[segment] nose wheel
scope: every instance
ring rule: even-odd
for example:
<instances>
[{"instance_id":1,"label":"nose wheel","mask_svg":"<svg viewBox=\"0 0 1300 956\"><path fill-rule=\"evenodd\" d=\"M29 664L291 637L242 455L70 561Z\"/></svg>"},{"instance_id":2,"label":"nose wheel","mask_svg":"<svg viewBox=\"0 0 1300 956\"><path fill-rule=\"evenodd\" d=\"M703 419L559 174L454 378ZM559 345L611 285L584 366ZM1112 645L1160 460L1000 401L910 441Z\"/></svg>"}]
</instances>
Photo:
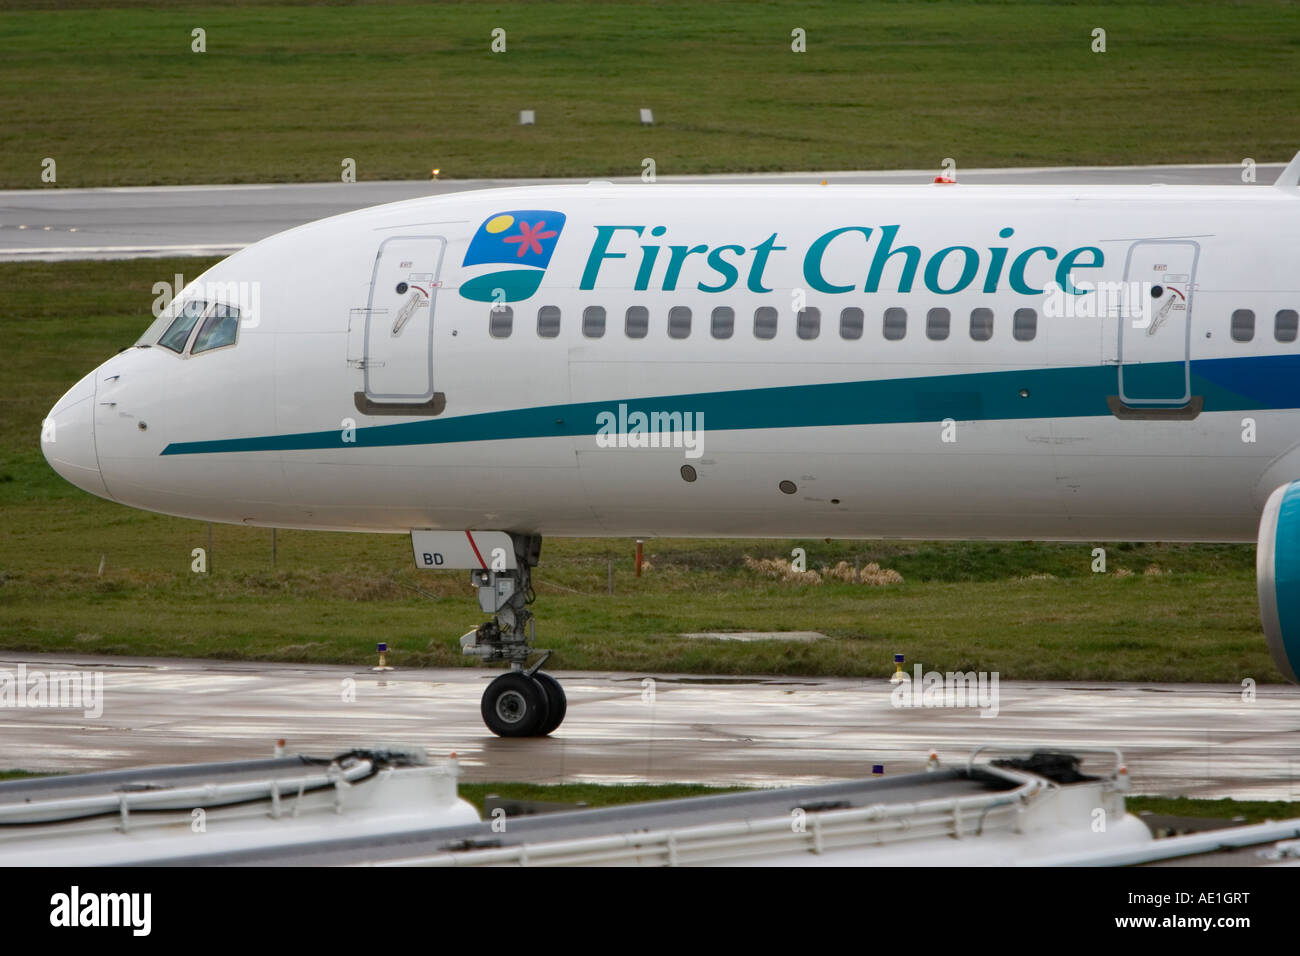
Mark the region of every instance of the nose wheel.
<instances>
[{"instance_id":1,"label":"nose wheel","mask_svg":"<svg viewBox=\"0 0 1300 956\"><path fill-rule=\"evenodd\" d=\"M547 651L530 669L524 666L531 653L536 621L528 607L534 598L529 577L540 556L541 536L511 535L516 558L515 568L479 568L471 571L471 583L477 588L481 608L495 616L461 638L462 653L491 661L506 661L512 669L493 680L484 692L481 704L481 714L486 725L493 733L503 737L547 736L559 727L567 712L566 696L558 680L539 670L551 653Z\"/></svg>"},{"instance_id":2,"label":"nose wheel","mask_svg":"<svg viewBox=\"0 0 1300 956\"><path fill-rule=\"evenodd\" d=\"M567 700L561 685L550 675L539 671L531 675L521 670L502 674L490 683L482 698L481 713L485 723L492 732L503 737L546 736L555 730L563 720L567 709Z\"/></svg>"},{"instance_id":3,"label":"nose wheel","mask_svg":"<svg viewBox=\"0 0 1300 956\"><path fill-rule=\"evenodd\" d=\"M544 724L539 735L548 735L560 726L567 712L567 699L563 688L555 678L544 672L539 671L534 674L534 679L544 688L548 700L549 710L548 720Z\"/></svg>"}]
</instances>

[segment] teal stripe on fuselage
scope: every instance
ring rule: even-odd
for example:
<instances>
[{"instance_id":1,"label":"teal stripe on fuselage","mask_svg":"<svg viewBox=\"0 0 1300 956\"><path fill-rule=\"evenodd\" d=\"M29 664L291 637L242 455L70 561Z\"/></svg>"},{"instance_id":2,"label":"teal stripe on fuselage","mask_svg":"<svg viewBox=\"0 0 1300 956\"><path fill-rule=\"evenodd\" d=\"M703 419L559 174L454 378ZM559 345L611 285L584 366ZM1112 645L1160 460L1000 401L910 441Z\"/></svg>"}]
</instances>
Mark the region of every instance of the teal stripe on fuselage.
<instances>
[{"instance_id":1,"label":"teal stripe on fuselage","mask_svg":"<svg viewBox=\"0 0 1300 956\"><path fill-rule=\"evenodd\" d=\"M356 428L353 442L344 443L342 428L304 433L173 443L164 448L163 455L356 447L382 447L594 435L598 430L597 415L626 404L629 412L702 412L704 429L712 431L934 422L949 418L959 421L983 421L1110 416L1106 397L1118 394L1117 366L1102 366L1031 369L719 391L526 408ZM1300 407L1300 355L1193 361L1191 365L1192 394L1204 397L1204 411L1244 411Z\"/></svg>"}]
</instances>

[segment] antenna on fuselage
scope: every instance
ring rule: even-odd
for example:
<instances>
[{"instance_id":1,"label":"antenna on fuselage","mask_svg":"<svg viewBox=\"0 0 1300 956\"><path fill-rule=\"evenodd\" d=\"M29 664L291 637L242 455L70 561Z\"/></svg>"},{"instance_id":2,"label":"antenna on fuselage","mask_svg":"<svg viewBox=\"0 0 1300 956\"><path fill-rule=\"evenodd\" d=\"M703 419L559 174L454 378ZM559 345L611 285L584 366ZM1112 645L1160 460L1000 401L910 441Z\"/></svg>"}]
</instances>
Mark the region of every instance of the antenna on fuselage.
<instances>
[{"instance_id":1,"label":"antenna on fuselage","mask_svg":"<svg viewBox=\"0 0 1300 956\"><path fill-rule=\"evenodd\" d=\"M1295 190L1300 186L1300 152L1298 152L1280 174L1274 184L1276 188Z\"/></svg>"}]
</instances>

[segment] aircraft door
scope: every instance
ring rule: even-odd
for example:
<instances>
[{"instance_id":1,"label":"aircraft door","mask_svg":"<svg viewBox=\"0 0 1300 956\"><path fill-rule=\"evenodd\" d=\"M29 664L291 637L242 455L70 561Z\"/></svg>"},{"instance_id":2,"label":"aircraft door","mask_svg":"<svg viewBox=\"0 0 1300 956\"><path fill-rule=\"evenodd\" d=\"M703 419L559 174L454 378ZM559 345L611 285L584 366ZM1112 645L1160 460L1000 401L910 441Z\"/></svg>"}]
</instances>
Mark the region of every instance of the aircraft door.
<instances>
[{"instance_id":1,"label":"aircraft door","mask_svg":"<svg viewBox=\"0 0 1300 956\"><path fill-rule=\"evenodd\" d=\"M1200 245L1190 240L1141 240L1130 246L1125 269L1125 303L1118 320L1119 400L1131 408L1179 408L1192 401L1189 367L1195 272Z\"/></svg>"},{"instance_id":2,"label":"aircraft door","mask_svg":"<svg viewBox=\"0 0 1300 956\"><path fill-rule=\"evenodd\" d=\"M446 240L435 236L399 236L383 240L376 257L365 320L364 354L361 366L364 372L364 400L371 413L417 409L435 401L433 334ZM358 396L359 408L363 397Z\"/></svg>"}]
</instances>

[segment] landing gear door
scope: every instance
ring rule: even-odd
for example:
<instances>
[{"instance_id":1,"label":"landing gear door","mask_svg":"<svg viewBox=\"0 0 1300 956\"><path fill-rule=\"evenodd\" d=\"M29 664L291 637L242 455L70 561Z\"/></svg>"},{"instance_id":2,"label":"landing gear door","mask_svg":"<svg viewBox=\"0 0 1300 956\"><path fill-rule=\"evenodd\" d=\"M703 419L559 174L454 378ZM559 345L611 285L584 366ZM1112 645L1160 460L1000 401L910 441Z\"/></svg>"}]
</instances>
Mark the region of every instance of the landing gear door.
<instances>
[{"instance_id":1,"label":"landing gear door","mask_svg":"<svg viewBox=\"0 0 1300 956\"><path fill-rule=\"evenodd\" d=\"M433 336L442 267L446 244L442 237L389 237L380 245L376 259L365 318L365 352L363 361L365 398L375 405L416 405L432 401L435 397Z\"/></svg>"},{"instance_id":2,"label":"landing gear door","mask_svg":"<svg viewBox=\"0 0 1300 956\"><path fill-rule=\"evenodd\" d=\"M1189 369L1195 273L1200 246L1195 241L1142 240L1130 246L1125 271L1124 304L1118 322L1119 398L1122 404L1131 408L1175 408L1187 406L1192 400Z\"/></svg>"}]
</instances>

